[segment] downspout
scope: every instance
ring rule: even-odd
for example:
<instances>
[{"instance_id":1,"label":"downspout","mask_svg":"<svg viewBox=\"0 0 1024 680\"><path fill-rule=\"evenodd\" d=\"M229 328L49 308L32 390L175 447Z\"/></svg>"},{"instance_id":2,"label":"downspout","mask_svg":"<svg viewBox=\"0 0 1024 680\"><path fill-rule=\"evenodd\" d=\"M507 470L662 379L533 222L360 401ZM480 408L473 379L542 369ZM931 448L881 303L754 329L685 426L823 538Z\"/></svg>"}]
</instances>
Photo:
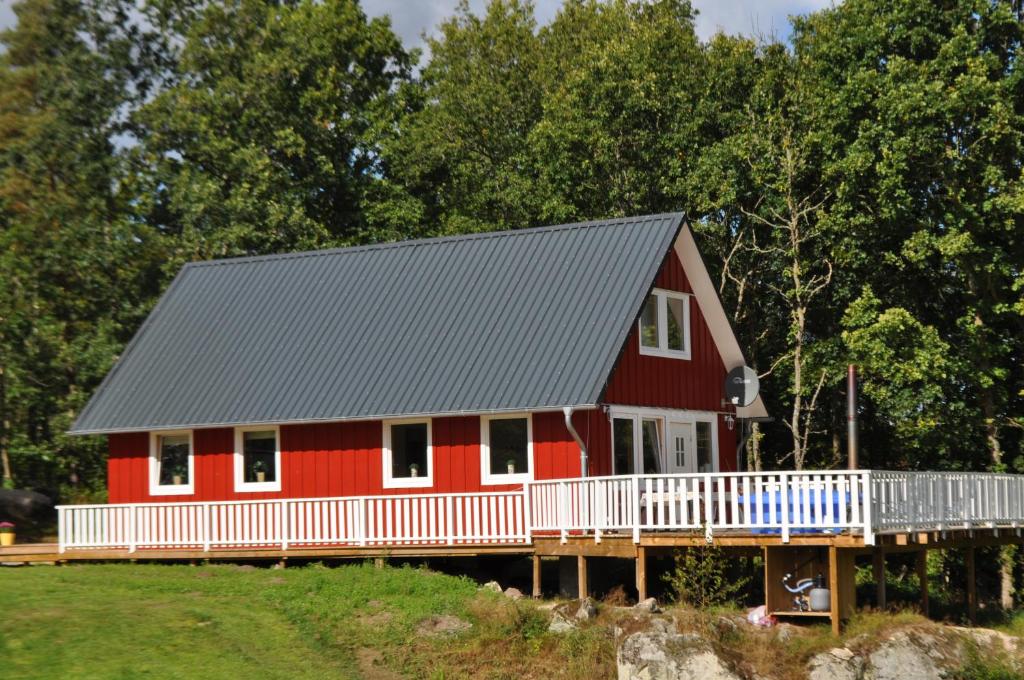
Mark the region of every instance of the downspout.
<instances>
[{"instance_id":1,"label":"downspout","mask_svg":"<svg viewBox=\"0 0 1024 680\"><path fill-rule=\"evenodd\" d=\"M570 420L574 409L568 406L563 408L565 424L569 432L579 447L580 451L581 478L588 477L588 454L586 446Z\"/></svg>"}]
</instances>

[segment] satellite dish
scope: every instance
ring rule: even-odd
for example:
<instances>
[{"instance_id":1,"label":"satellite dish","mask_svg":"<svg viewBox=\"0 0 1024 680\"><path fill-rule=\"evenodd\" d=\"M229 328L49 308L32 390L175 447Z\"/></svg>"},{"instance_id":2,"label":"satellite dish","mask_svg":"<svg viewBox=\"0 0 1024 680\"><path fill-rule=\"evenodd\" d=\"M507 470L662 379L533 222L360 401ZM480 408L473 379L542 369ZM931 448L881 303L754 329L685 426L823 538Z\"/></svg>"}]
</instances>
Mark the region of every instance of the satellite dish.
<instances>
[{"instance_id":1,"label":"satellite dish","mask_svg":"<svg viewBox=\"0 0 1024 680\"><path fill-rule=\"evenodd\" d=\"M745 407L751 405L759 394L759 379L757 373L748 366L739 366L729 371L725 379L724 390L727 401L734 406Z\"/></svg>"}]
</instances>

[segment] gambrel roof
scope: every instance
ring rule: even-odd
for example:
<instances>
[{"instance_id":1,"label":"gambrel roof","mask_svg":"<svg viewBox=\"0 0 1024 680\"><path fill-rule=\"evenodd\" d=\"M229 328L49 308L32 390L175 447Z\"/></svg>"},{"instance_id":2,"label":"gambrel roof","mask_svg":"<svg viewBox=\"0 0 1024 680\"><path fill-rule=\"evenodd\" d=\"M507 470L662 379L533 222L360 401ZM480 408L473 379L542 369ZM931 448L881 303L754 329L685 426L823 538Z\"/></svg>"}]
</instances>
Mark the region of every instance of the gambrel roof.
<instances>
[{"instance_id":1,"label":"gambrel roof","mask_svg":"<svg viewBox=\"0 0 1024 680\"><path fill-rule=\"evenodd\" d=\"M188 264L179 273L75 423L71 433L82 434L264 423L282 423L516 411L596 405L666 254L684 234L692 240L679 213L270 256L236 258ZM738 362L720 347L729 368ZM740 350L729 329L733 355Z\"/></svg>"}]
</instances>

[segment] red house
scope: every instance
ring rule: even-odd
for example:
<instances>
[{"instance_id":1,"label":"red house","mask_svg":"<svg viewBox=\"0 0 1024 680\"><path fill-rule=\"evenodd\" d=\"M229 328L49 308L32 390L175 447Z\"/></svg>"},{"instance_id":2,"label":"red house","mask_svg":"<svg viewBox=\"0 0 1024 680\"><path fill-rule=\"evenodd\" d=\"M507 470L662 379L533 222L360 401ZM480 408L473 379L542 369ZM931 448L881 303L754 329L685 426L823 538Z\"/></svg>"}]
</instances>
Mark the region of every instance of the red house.
<instances>
[{"instance_id":1,"label":"red house","mask_svg":"<svg viewBox=\"0 0 1024 680\"><path fill-rule=\"evenodd\" d=\"M760 400L747 409L730 407L723 399L723 377L744 359L690 232L679 213L340 249L194 263L183 268L73 426L73 433L109 436L109 503L124 503L329 498L375 495L497 491L519 488L523 482L587 476L730 471L737 470L735 418L765 414Z\"/></svg>"}]
</instances>

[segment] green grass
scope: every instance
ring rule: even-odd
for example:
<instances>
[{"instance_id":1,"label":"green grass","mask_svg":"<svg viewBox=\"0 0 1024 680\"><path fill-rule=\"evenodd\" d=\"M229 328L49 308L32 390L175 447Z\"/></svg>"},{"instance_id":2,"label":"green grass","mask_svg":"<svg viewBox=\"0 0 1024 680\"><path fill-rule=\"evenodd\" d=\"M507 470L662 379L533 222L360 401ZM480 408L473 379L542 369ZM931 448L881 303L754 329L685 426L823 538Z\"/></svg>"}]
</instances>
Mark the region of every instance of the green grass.
<instances>
[{"instance_id":1,"label":"green grass","mask_svg":"<svg viewBox=\"0 0 1024 680\"><path fill-rule=\"evenodd\" d=\"M409 567L377 569L365 563L329 568L316 565L278 570L221 565L203 566L99 564L58 567L32 567L0 570L0 676L7 680L26 678L368 678L372 680L401 677L455 678L552 677L574 678L609 677L615 667L612 641L596 626L562 638L546 633L547 618L531 601L514 604L502 596L480 590L472 580ZM429 616L449 613L472 623L474 627L450 640L418 634L417 626Z\"/></svg>"}]
</instances>

